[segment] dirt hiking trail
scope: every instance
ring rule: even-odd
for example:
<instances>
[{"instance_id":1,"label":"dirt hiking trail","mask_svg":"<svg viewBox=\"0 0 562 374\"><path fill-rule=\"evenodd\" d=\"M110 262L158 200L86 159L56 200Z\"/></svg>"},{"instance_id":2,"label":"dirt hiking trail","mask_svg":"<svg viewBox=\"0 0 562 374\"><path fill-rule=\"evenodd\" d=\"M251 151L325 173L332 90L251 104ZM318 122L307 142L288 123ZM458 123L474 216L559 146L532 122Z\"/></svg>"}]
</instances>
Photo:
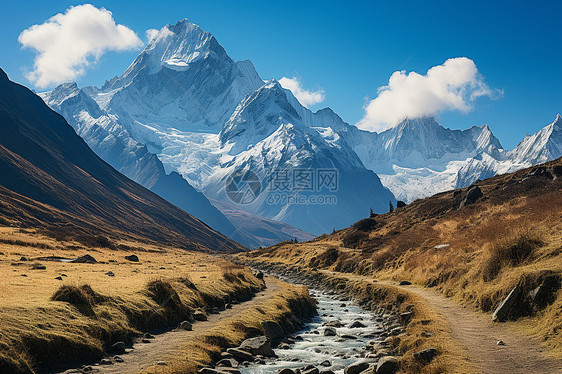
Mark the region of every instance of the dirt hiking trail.
<instances>
[{"instance_id":1,"label":"dirt hiking trail","mask_svg":"<svg viewBox=\"0 0 562 374\"><path fill-rule=\"evenodd\" d=\"M445 318L448 324L452 338L463 348L470 362L485 374L562 374L562 361L547 354L538 340L534 338L523 334L504 324L492 322L489 315L472 311L457 304L452 300L434 290L414 285L401 286L397 283L384 281L376 281L368 277L331 272L326 272L344 277L398 287L411 292L421 297L436 311ZM496 344L501 340L505 345Z\"/></svg>"},{"instance_id":2,"label":"dirt hiking trail","mask_svg":"<svg viewBox=\"0 0 562 374\"><path fill-rule=\"evenodd\" d=\"M150 343L138 343L134 344L134 348L128 353L119 355L124 361L110 365L91 365L93 369L92 373L115 374L125 374L132 373L136 374L156 365L160 361L166 362L169 357L173 356L175 351L179 349L191 339L195 339L221 321L234 317L246 310L255 307L266 300L275 295L280 288L277 282L270 277L266 277L266 289L256 294L251 300L233 305L231 309L227 309L217 314L210 314L207 321L202 321L193 323L191 331L182 330L178 329L156 335L154 339L150 339ZM64 371L63 374L80 373L83 371L75 369Z\"/></svg>"}]
</instances>

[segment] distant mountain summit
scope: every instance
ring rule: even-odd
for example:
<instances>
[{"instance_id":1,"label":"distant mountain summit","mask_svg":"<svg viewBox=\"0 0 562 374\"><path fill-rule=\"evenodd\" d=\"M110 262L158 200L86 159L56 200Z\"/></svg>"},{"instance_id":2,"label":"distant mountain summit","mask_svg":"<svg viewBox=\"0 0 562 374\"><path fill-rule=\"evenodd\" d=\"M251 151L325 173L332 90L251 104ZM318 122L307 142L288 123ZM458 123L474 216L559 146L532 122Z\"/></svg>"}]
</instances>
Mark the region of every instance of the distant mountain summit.
<instances>
[{"instance_id":1,"label":"distant mountain summit","mask_svg":"<svg viewBox=\"0 0 562 374\"><path fill-rule=\"evenodd\" d=\"M250 61L234 62L213 36L196 25L185 19L174 25L166 25L155 34L144 49L123 74L109 81L99 90L91 90L92 96L104 110L117 116L130 127L132 134L140 141L147 143L155 142L158 147L158 141L154 139L153 129L164 131L171 128L184 131L218 133L238 103L250 92L264 84Z\"/></svg>"},{"instance_id":2,"label":"distant mountain summit","mask_svg":"<svg viewBox=\"0 0 562 374\"><path fill-rule=\"evenodd\" d=\"M531 165L541 163L555 159L562 156L562 116L558 113L554 121L533 135L527 136L518 144L516 148L509 153L509 158L515 162L527 164Z\"/></svg>"},{"instance_id":3,"label":"distant mountain summit","mask_svg":"<svg viewBox=\"0 0 562 374\"><path fill-rule=\"evenodd\" d=\"M247 96L238 106L219 135L220 145L224 153L222 165L210 179L204 190L207 196L215 196L217 200L225 201L224 179L236 170L248 167L258 175L265 178L298 170L313 170L312 182L319 182L317 171L336 170L338 186L333 190L302 190L297 193L303 198L310 198L326 194L334 198L336 202L332 204L293 204L268 202L269 194L265 193L245 207L248 212L282 221L314 233L330 232L330 227L341 227L347 222L353 222L365 215L364 208L371 206L379 211L388 210L388 203L395 198L381 183L376 174L366 169L347 142L329 127L314 127L304 119L315 115L306 108L300 105L289 90L285 90L277 81L271 80L257 90Z\"/></svg>"}]
</instances>

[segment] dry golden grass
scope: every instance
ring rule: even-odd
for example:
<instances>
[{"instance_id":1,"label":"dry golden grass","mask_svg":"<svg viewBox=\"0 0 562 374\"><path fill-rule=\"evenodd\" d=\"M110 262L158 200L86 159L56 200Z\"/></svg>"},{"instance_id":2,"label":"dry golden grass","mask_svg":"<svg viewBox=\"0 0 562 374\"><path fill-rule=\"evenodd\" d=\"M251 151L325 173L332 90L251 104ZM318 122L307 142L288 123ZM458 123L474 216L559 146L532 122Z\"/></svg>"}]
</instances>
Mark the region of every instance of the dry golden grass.
<instances>
[{"instance_id":1,"label":"dry golden grass","mask_svg":"<svg viewBox=\"0 0 562 374\"><path fill-rule=\"evenodd\" d=\"M5 227L0 229L0 272L4 275L0 286L0 372L31 372L31 368L75 360L81 361L99 358L104 347L116 341L126 341L139 332L175 324L186 318L193 309L219 305L234 297L246 298L263 286L263 282L255 278L249 270L210 255L169 248L141 245L137 243L125 243L135 251L112 250L105 248L84 248L74 243L58 242L31 231ZM99 263L85 264L41 260L42 257L55 256L74 258L85 254L91 254ZM139 257L140 263L127 261L124 257L134 253ZM32 269L35 263L44 265L46 269ZM113 272L115 276L104 275L109 271ZM53 362L52 357L57 357L59 362ZM28 261L19 261L23 255Z\"/></svg>"},{"instance_id":2,"label":"dry golden grass","mask_svg":"<svg viewBox=\"0 0 562 374\"><path fill-rule=\"evenodd\" d=\"M284 326L289 326L291 315L306 315L312 312L311 306L314 304L305 287L293 286L275 279L278 289L275 295L255 307L245 310L238 316L220 321L212 329L192 337L182 346L177 348L174 353L164 359L169 364L165 367L155 366L146 371L150 373L164 374L175 373L195 373L197 368L207 365L218 359L220 352L227 348L237 346L246 338L265 334L260 324L263 320L273 320Z\"/></svg>"}]
</instances>

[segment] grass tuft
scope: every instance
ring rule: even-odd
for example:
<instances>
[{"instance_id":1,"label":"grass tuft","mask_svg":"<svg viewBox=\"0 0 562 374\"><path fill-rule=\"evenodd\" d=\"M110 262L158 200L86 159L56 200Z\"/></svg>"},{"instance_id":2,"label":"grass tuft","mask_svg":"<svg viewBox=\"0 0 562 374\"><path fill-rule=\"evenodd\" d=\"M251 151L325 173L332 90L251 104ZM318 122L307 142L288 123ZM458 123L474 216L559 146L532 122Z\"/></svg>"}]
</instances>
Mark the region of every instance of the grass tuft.
<instances>
[{"instance_id":1,"label":"grass tuft","mask_svg":"<svg viewBox=\"0 0 562 374\"><path fill-rule=\"evenodd\" d=\"M536 251L543 243L535 234L531 234L525 233L501 240L495 243L491 249L488 257L484 262L482 268L482 274L485 281L490 281L495 279L504 267L516 267L531 259L535 255Z\"/></svg>"}]
</instances>

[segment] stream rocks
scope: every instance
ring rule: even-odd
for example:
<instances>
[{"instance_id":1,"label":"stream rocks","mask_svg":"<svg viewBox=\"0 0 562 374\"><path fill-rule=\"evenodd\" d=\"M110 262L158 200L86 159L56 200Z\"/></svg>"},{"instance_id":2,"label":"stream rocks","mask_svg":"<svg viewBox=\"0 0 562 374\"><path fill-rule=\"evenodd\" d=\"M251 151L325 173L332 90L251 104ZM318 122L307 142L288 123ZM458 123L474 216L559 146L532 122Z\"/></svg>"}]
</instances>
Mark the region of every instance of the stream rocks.
<instances>
[{"instance_id":1,"label":"stream rocks","mask_svg":"<svg viewBox=\"0 0 562 374\"><path fill-rule=\"evenodd\" d=\"M369 368L370 364L370 361L367 361L363 360L354 363L348 366L344 369L344 374L357 374L361 373Z\"/></svg>"},{"instance_id":2,"label":"stream rocks","mask_svg":"<svg viewBox=\"0 0 562 374\"><path fill-rule=\"evenodd\" d=\"M225 351L228 353L237 361L240 362L252 362L254 358L252 354L249 352L245 350L243 350L239 348L230 348Z\"/></svg>"},{"instance_id":3,"label":"stream rocks","mask_svg":"<svg viewBox=\"0 0 562 374\"><path fill-rule=\"evenodd\" d=\"M238 361L237 361L233 358L226 358L221 360L215 365L218 367L230 367L237 368L239 365Z\"/></svg>"},{"instance_id":4,"label":"stream rocks","mask_svg":"<svg viewBox=\"0 0 562 374\"><path fill-rule=\"evenodd\" d=\"M280 341L286 335L282 327L277 322L269 320L265 321L261 321L261 326L263 329L265 334L274 344Z\"/></svg>"},{"instance_id":5,"label":"stream rocks","mask_svg":"<svg viewBox=\"0 0 562 374\"><path fill-rule=\"evenodd\" d=\"M355 321L348 327L351 328L363 328L367 327L366 325L359 321Z\"/></svg>"},{"instance_id":6,"label":"stream rocks","mask_svg":"<svg viewBox=\"0 0 562 374\"><path fill-rule=\"evenodd\" d=\"M271 357L275 356L275 355L271 347L271 342L268 337L264 336L257 337L244 340L238 349L244 350L250 352L253 356L259 355L267 357Z\"/></svg>"},{"instance_id":7,"label":"stream rocks","mask_svg":"<svg viewBox=\"0 0 562 374\"><path fill-rule=\"evenodd\" d=\"M397 357L391 356L387 356L382 358L378 361L376 368L376 374L393 374L397 372L399 367L399 365Z\"/></svg>"},{"instance_id":8,"label":"stream rocks","mask_svg":"<svg viewBox=\"0 0 562 374\"><path fill-rule=\"evenodd\" d=\"M311 357L298 353L298 359L283 351L290 348L296 339L282 338L278 353L284 361L295 362L319 359L311 365L296 368L293 363L291 368L279 368L277 374L329 374L344 369L344 374L395 374L399 368L399 357L395 356L398 345L406 332L405 328L414 317L414 305L401 305L401 301L382 307L373 295L362 294L361 288L355 288L354 281L342 278L333 277L324 273L297 266L289 266L281 264L273 264L245 263L268 274L272 274L292 283L304 284L316 290L320 290L333 300L319 308L319 312L324 319L333 318L325 322L315 325L308 331L302 333L306 340L317 346L305 346L307 351L311 351ZM377 314L369 318L360 314L356 319L347 318L347 313L355 313L353 303ZM262 329L269 338L276 336L268 328L262 324ZM266 365L280 365L279 361L265 360ZM342 365L342 358L346 364L353 357L356 361L346 367ZM331 345L335 342L341 345L335 350ZM316 354L325 355L322 362ZM263 369L255 368L250 373L258 372ZM311 296L319 296L315 291L311 291ZM402 284L410 284L407 280ZM365 339L373 339L367 343ZM424 353L422 357L429 355Z\"/></svg>"}]
</instances>

